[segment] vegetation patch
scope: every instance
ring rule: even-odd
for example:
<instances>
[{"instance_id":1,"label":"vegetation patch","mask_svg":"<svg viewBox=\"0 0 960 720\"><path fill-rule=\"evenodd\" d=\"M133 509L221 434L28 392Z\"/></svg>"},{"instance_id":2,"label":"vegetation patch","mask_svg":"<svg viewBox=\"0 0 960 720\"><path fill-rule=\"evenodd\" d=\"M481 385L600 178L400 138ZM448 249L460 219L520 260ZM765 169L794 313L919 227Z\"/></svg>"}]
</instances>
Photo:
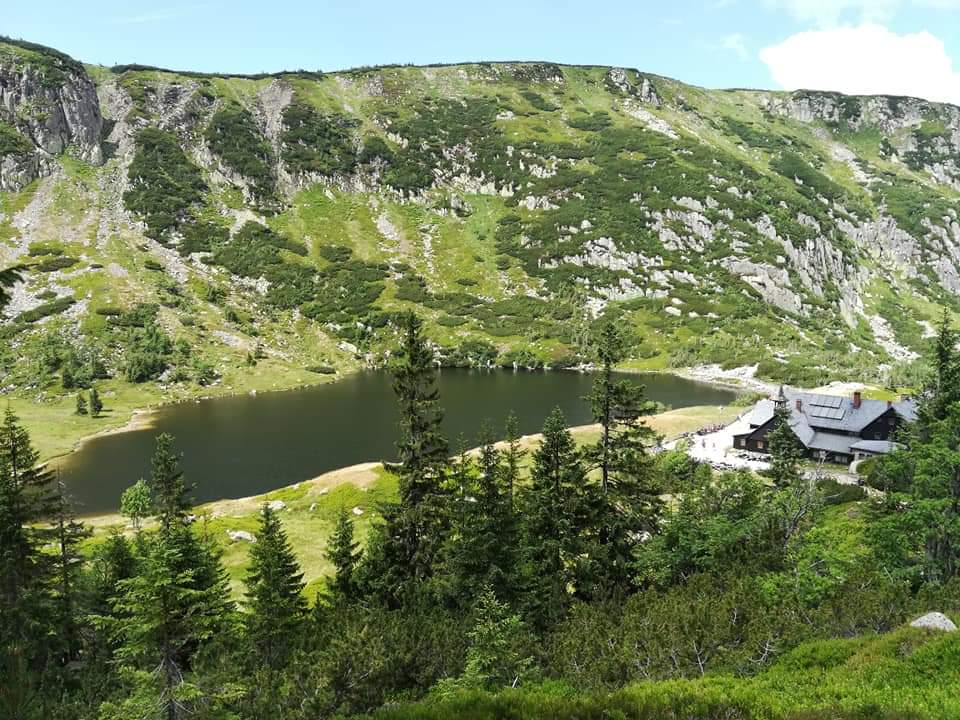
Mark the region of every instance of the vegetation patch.
<instances>
[{"instance_id":1,"label":"vegetation patch","mask_svg":"<svg viewBox=\"0 0 960 720\"><path fill-rule=\"evenodd\" d=\"M13 155L26 155L33 151L33 147L29 140L24 136L14 127L0 121L0 156Z\"/></svg>"},{"instance_id":2,"label":"vegetation patch","mask_svg":"<svg viewBox=\"0 0 960 720\"><path fill-rule=\"evenodd\" d=\"M254 195L261 201L271 198L274 192L275 180L273 170L273 154L271 148L259 131L250 112L237 104L230 104L213 115L204 134L205 139L214 153L219 156L226 166L252 183Z\"/></svg>"},{"instance_id":3,"label":"vegetation patch","mask_svg":"<svg viewBox=\"0 0 960 720\"><path fill-rule=\"evenodd\" d=\"M42 304L34 308L21 313L14 318L14 323L34 323L44 318L64 312L75 303L75 299L71 297L64 297L53 301Z\"/></svg>"},{"instance_id":4,"label":"vegetation patch","mask_svg":"<svg viewBox=\"0 0 960 720\"><path fill-rule=\"evenodd\" d=\"M283 131L281 135L283 146L283 160L293 172L318 174L328 176L339 174L347 174L353 171L358 161L353 137L355 128L360 124L355 120L342 115L323 115L311 106L299 103L293 103L285 108L283 115Z\"/></svg>"},{"instance_id":5,"label":"vegetation patch","mask_svg":"<svg viewBox=\"0 0 960 720\"><path fill-rule=\"evenodd\" d=\"M143 219L146 224L148 237L159 238L170 230L176 228L186 220L192 208L200 204L207 188L200 171L187 157L180 146L176 135L149 126L138 133L136 139L136 150L128 172L130 188L124 195L124 201L128 209Z\"/></svg>"}]
</instances>

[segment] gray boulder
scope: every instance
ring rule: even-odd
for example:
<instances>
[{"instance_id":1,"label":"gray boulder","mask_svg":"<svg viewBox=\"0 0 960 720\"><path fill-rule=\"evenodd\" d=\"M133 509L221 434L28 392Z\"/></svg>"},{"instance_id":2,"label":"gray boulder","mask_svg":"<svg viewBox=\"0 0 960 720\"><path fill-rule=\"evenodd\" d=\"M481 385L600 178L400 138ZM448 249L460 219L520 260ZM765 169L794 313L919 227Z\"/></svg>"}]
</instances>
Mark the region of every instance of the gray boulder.
<instances>
[{"instance_id":1,"label":"gray boulder","mask_svg":"<svg viewBox=\"0 0 960 720\"><path fill-rule=\"evenodd\" d=\"M256 538L252 533L241 530L228 530L227 533L232 541L243 541L253 543L257 542Z\"/></svg>"},{"instance_id":2,"label":"gray boulder","mask_svg":"<svg viewBox=\"0 0 960 720\"><path fill-rule=\"evenodd\" d=\"M938 612L930 612L915 620L910 623L910 627L931 629L946 632L953 632L957 631L957 627L945 614Z\"/></svg>"}]
</instances>

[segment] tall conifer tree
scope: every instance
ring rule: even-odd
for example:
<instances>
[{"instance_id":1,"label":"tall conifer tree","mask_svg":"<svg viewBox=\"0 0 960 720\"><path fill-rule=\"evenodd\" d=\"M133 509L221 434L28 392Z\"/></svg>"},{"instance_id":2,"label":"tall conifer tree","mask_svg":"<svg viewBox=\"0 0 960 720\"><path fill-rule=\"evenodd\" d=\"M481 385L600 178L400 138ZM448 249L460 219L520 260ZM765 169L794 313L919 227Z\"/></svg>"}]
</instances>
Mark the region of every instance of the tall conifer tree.
<instances>
[{"instance_id":1,"label":"tall conifer tree","mask_svg":"<svg viewBox=\"0 0 960 720\"><path fill-rule=\"evenodd\" d=\"M586 459L600 474L600 497L591 497L594 516L591 558L594 595L607 593L614 588L627 585L632 574L634 540L640 533L654 529L661 508L652 461L646 448L660 441L657 433L643 422L643 417L656 411L656 405L645 398L644 386L629 380L617 380L614 371L616 366L626 355L627 341L611 320L601 326L595 350L601 369L596 378L589 400L594 421L601 426L600 436L597 442L586 449Z\"/></svg>"},{"instance_id":2,"label":"tall conifer tree","mask_svg":"<svg viewBox=\"0 0 960 720\"><path fill-rule=\"evenodd\" d=\"M119 583L121 591L114 603L118 659L128 667L155 672L157 679L156 702L166 720L176 720L190 713L192 702L202 702L203 693L189 678L196 654L204 646L217 639L224 640L232 635L234 627L234 606L230 598L228 582L217 551L209 539L198 540L186 518L190 508L182 473L169 435L160 435L152 461L151 480L159 529L143 541L143 556L138 574ZM154 676L137 675L149 678L149 686L141 692L152 692Z\"/></svg>"},{"instance_id":3,"label":"tall conifer tree","mask_svg":"<svg viewBox=\"0 0 960 720\"><path fill-rule=\"evenodd\" d=\"M394 388L398 403L400 439L398 443L399 462L388 467L399 477L399 504L382 508L384 523L378 531L380 536L371 542L365 566L366 586L389 602L396 604L431 578L446 535L448 520L444 485L448 463L448 446L441 430L442 412L439 405L433 354L423 334L421 321L412 313L405 318L401 347L393 364Z\"/></svg>"},{"instance_id":4,"label":"tall conifer tree","mask_svg":"<svg viewBox=\"0 0 960 720\"><path fill-rule=\"evenodd\" d=\"M355 571L362 555L358 550L359 544L354 538L354 524L350 515L346 509L342 508L338 515L337 524L328 542L325 557L333 564L334 574L327 585L334 602L349 602L353 600L356 594L356 584Z\"/></svg>"},{"instance_id":5,"label":"tall conifer tree","mask_svg":"<svg viewBox=\"0 0 960 720\"><path fill-rule=\"evenodd\" d=\"M434 356L422 332L422 322L414 313L406 315L402 344L392 368L394 391L398 401L400 439L398 443L399 465L397 469L400 481L400 497L402 505L407 508L415 507L424 499L440 491L448 461L449 447L441 431L442 411L439 405Z\"/></svg>"},{"instance_id":6,"label":"tall conifer tree","mask_svg":"<svg viewBox=\"0 0 960 720\"><path fill-rule=\"evenodd\" d=\"M49 557L40 547L49 540L49 531L38 526L39 522L50 514L53 474L39 466L39 455L32 445L28 434L11 411L7 408L0 430L0 644L35 668L44 661L47 649L43 640L47 630L45 619L50 572Z\"/></svg>"},{"instance_id":7,"label":"tall conifer tree","mask_svg":"<svg viewBox=\"0 0 960 720\"><path fill-rule=\"evenodd\" d=\"M277 669L283 666L298 643L298 635L306 614L306 602L302 593L304 586L303 577L277 513L265 503L261 510L257 542L251 546L250 556L251 562L245 581L247 612L245 619L246 635L258 660L271 669Z\"/></svg>"},{"instance_id":8,"label":"tall conifer tree","mask_svg":"<svg viewBox=\"0 0 960 720\"><path fill-rule=\"evenodd\" d=\"M512 508L502 454L494 444L492 432L488 426L483 427L480 438L481 446L477 467L470 472L448 544L447 553L447 573L455 600L461 607L470 608L475 601L477 588L488 585L500 599L508 600L515 596L517 556L515 518Z\"/></svg>"},{"instance_id":9,"label":"tall conifer tree","mask_svg":"<svg viewBox=\"0 0 960 720\"><path fill-rule=\"evenodd\" d=\"M580 457L561 410L557 408L548 417L544 425L542 441L534 453L529 486L525 491L523 501L523 524L522 557L523 587L528 615L537 627L544 628L561 618L569 604L570 590L576 590L579 577L578 563L581 557L582 543L581 533L586 513L583 492L587 477Z\"/></svg>"},{"instance_id":10,"label":"tall conifer tree","mask_svg":"<svg viewBox=\"0 0 960 720\"><path fill-rule=\"evenodd\" d=\"M67 494L64 482L58 472L56 479L56 490L52 509L51 526L56 545L56 551L52 556L54 595L54 615L58 641L62 648L61 655L63 662L79 659L81 647L80 633L83 624L79 598L83 558L80 551L80 543L91 534L90 530L77 520Z\"/></svg>"}]
</instances>

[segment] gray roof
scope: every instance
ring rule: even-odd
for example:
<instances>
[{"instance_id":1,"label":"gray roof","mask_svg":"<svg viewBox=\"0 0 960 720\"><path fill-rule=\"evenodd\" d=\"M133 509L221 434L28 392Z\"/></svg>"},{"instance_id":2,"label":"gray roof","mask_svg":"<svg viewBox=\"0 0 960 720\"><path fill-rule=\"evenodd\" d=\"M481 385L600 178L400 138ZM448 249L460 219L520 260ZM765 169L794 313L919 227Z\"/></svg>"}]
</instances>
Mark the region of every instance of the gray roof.
<instances>
[{"instance_id":1,"label":"gray roof","mask_svg":"<svg viewBox=\"0 0 960 720\"><path fill-rule=\"evenodd\" d=\"M876 454L884 454L903 447L902 444L890 441L876 440L861 440L851 444L851 449Z\"/></svg>"},{"instance_id":2,"label":"gray roof","mask_svg":"<svg viewBox=\"0 0 960 720\"><path fill-rule=\"evenodd\" d=\"M791 414L791 427L805 423L815 430L837 431L858 433L892 407L899 416L909 422L916 418L916 404L910 400L889 403L884 400L861 399L859 408L854 407L852 398L795 391L783 388L783 395L787 402L787 407ZM763 425L773 417L775 406L773 399L763 399L756 404L749 418L750 425L756 427ZM797 433L799 438L807 444L801 434ZM801 407L797 409L797 399Z\"/></svg>"},{"instance_id":3,"label":"gray roof","mask_svg":"<svg viewBox=\"0 0 960 720\"><path fill-rule=\"evenodd\" d=\"M807 447L816 450L821 450L832 453L852 454L851 449L852 444L856 439L855 437L835 434L828 432L816 432L813 438L809 443L805 443Z\"/></svg>"},{"instance_id":4,"label":"gray roof","mask_svg":"<svg viewBox=\"0 0 960 720\"><path fill-rule=\"evenodd\" d=\"M796 416L792 416L790 420L790 426L796 436L804 445L809 446L816 433L810 426L806 418L801 414L797 414Z\"/></svg>"}]
</instances>

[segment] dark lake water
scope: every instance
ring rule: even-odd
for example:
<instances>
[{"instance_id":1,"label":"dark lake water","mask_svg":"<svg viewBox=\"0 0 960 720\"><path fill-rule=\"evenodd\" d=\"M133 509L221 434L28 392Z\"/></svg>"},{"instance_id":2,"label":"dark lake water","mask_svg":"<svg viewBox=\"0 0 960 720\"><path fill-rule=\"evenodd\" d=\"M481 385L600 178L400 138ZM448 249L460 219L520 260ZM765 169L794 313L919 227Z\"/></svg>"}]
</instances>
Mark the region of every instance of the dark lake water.
<instances>
[{"instance_id":1,"label":"dark lake water","mask_svg":"<svg viewBox=\"0 0 960 720\"><path fill-rule=\"evenodd\" d=\"M82 515L117 509L122 490L148 474L155 436L163 431L174 435L188 482L195 485L193 497L198 502L258 494L352 464L394 458L397 420L390 376L380 371L354 374L332 384L297 390L230 397L166 406L156 411L154 427L96 438L57 462ZM592 376L573 372L532 372L445 370L441 371L439 385L445 415L444 428L453 445L462 434L472 443L485 419L500 431L509 412L516 413L522 434L538 432L547 414L556 406L562 408L571 426L590 422L588 406L583 399L592 384ZM733 392L669 375L653 374L624 376L646 385L648 397L673 407L728 404L735 396Z\"/></svg>"}]
</instances>

